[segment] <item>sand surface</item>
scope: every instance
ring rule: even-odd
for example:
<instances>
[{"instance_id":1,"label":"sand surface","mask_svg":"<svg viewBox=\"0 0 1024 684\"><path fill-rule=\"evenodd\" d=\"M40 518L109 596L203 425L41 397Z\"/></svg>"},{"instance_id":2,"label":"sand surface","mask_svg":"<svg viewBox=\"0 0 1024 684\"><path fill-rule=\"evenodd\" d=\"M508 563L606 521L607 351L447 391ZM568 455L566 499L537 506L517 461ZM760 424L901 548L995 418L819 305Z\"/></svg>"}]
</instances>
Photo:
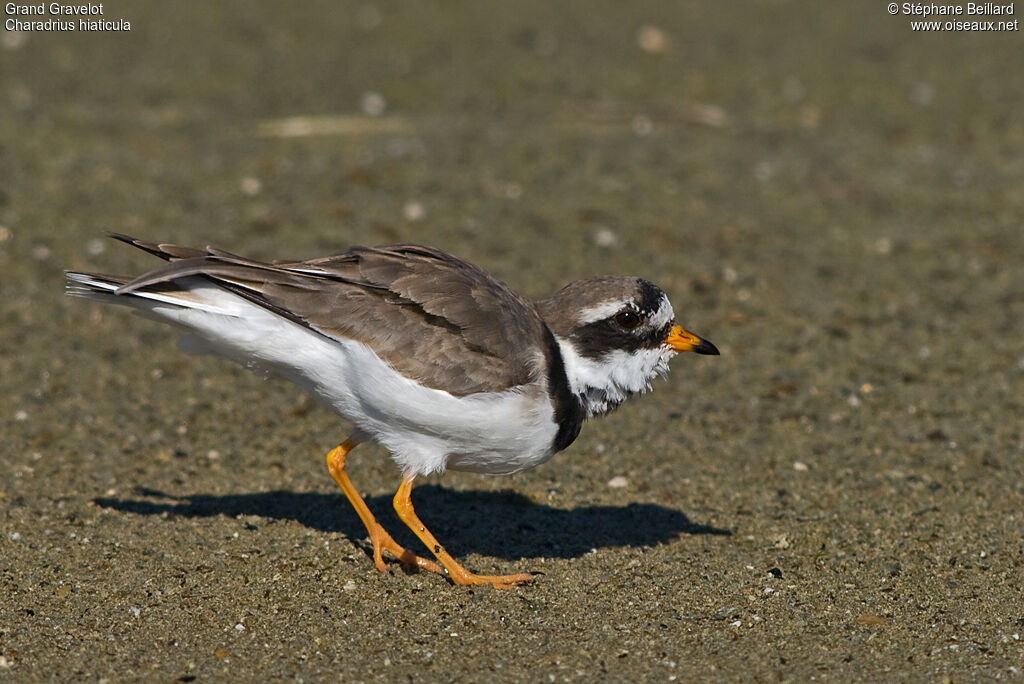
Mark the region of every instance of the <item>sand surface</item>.
<instances>
[{"instance_id":1,"label":"sand surface","mask_svg":"<svg viewBox=\"0 0 1024 684\"><path fill-rule=\"evenodd\" d=\"M1022 679L1024 622L1024 81L1020 31L914 33L909 18L865 2L547 3L129 2L103 2L104 21L130 21L131 31L0 32L0 678L9 681L738 681ZM116 309L63 296L63 268L133 273L156 265L151 257L102 237L110 230L270 258L320 256L354 245L418 240L469 258L531 297L543 297L572 278L601 273L642 274L670 292L680 322L719 345L721 357L677 357L670 377L608 418L587 424L572 448L536 470L504 478L451 473L423 480L413 495L421 515L456 556L477 572L543 572L532 585L511 591L456 587L434 574L374 570L363 528L322 465L350 426L285 382L261 379L222 360L180 353L172 330ZM400 539L411 542L388 509L400 477L383 450L371 444L350 457L352 478Z\"/></svg>"}]
</instances>

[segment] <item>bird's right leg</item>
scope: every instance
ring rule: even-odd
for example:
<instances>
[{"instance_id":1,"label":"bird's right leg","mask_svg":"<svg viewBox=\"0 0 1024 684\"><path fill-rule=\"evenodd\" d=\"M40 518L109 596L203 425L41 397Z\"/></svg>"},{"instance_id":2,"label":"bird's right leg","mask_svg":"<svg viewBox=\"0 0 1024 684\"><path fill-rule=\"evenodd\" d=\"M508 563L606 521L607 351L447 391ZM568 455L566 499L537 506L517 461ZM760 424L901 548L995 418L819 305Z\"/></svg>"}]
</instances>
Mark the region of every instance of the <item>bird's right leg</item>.
<instances>
[{"instance_id":1,"label":"bird's right leg","mask_svg":"<svg viewBox=\"0 0 1024 684\"><path fill-rule=\"evenodd\" d=\"M398 544L376 520L344 470L346 456L359 442L354 433L340 445L331 450L326 457L328 471L343 491L365 526L372 542L374 562L378 570L385 571L386 567L382 555L382 550L386 550L404 563L442 574L446 574L443 568L434 562L416 555Z\"/></svg>"}]
</instances>

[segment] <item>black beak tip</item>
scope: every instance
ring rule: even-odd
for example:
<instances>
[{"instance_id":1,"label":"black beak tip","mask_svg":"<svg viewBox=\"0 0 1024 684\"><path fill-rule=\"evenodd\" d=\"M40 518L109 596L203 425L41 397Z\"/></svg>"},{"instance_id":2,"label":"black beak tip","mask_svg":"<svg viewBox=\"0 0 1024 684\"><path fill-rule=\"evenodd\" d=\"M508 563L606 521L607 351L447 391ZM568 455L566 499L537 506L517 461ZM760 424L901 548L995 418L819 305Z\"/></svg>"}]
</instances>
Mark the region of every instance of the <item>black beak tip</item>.
<instances>
[{"instance_id":1,"label":"black beak tip","mask_svg":"<svg viewBox=\"0 0 1024 684\"><path fill-rule=\"evenodd\" d=\"M698 354L707 355L720 355L718 348L713 344L707 340L702 338L700 343L693 351Z\"/></svg>"}]
</instances>

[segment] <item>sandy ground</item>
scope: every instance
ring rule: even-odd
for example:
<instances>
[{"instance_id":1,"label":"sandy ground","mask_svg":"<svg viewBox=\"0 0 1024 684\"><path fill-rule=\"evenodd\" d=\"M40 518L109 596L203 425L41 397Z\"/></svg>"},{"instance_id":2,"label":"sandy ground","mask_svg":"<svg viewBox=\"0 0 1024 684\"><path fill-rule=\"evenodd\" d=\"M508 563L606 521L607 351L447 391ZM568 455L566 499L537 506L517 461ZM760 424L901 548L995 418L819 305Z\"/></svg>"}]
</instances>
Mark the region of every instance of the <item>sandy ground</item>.
<instances>
[{"instance_id":1,"label":"sandy ground","mask_svg":"<svg viewBox=\"0 0 1024 684\"><path fill-rule=\"evenodd\" d=\"M0 33L0 425L0 681L214 681L260 679L375 681L968 680L1024 677L1024 237L1024 86L1020 32L913 32L908 18L864 2L601 3L196 3L186 4L104 1L103 20L129 20L131 31ZM322 455L345 436L348 425L282 381L260 379L218 359L188 357L175 349L173 331L115 309L62 296L63 268L133 273L154 265L148 256L102 238L109 231L224 248L262 258L306 257L399 240L435 244L475 261L530 296L541 297L573 278L598 273L643 274L670 292L680 321L718 344L722 357L680 357L655 392L590 425L568 451L533 471L507 478L450 474L424 481L413 495L423 519L467 566L482 572L539 571L534 584L512 591L454 587L435 574L374 571L363 528L323 468ZM351 475L385 521L398 474L382 450L368 445L352 454Z\"/></svg>"}]
</instances>

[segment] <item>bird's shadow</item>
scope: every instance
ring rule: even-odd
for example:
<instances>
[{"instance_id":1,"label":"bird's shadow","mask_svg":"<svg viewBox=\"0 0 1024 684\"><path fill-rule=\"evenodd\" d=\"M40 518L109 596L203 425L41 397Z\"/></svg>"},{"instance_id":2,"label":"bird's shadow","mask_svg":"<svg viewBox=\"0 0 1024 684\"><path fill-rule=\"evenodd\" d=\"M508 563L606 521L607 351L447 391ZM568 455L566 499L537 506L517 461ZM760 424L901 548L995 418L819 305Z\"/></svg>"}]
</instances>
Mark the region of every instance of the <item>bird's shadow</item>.
<instances>
[{"instance_id":1,"label":"bird's shadow","mask_svg":"<svg viewBox=\"0 0 1024 684\"><path fill-rule=\"evenodd\" d=\"M597 548L653 546L681 535L731 535L731 531L691 521L685 513L655 504L631 503L621 506L585 506L567 510L539 504L509 489L499 492L457 491L430 484L415 488L414 501L421 519L455 555L474 553L512 560L531 557L576 558ZM169 514L173 516L202 517L252 515L281 520L294 520L312 529L339 533L354 541L365 539L367 532L343 494L301 493L280 490L262 493L220 495L200 494L176 496L152 489L137 489L138 499L98 498L93 502L102 507L143 515ZM420 545L392 511L390 496L367 497L366 501L380 522L399 542L417 550Z\"/></svg>"}]
</instances>

